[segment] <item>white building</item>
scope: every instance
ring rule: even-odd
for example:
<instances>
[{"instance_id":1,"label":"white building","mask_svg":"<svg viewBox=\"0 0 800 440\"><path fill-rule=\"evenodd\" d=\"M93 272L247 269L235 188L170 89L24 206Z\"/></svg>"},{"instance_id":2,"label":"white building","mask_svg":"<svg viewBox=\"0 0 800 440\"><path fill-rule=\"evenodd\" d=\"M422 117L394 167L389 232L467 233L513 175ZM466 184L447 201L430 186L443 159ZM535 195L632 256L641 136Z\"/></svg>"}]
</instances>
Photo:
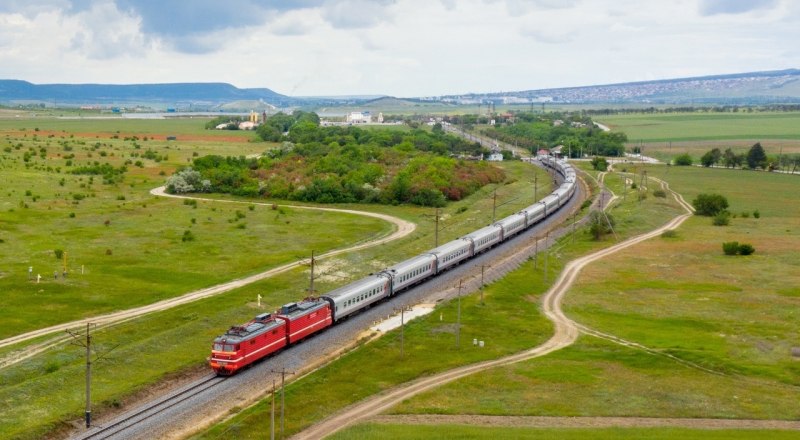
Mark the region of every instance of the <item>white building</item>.
<instances>
[{"instance_id":1,"label":"white building","mask_svg":"<svg viewBox=\"0 0 800 440\"><path fill-rule=\"evenodd\" d=\"M353 124L372 123L372 117L369 111L362 111L360 112L351 112L347 115L346 122Z\"/></svg>"}]
</instances>

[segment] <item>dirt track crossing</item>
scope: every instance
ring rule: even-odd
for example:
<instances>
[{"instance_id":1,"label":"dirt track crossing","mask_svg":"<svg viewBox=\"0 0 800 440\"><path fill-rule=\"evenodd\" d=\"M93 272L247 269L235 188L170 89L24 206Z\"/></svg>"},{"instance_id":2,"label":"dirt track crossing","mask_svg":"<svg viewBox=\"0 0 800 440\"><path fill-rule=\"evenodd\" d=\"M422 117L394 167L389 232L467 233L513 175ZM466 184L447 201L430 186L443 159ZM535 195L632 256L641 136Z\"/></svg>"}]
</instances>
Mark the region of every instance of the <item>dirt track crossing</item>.
<instances>
[{"instance_id":1,"label":"dirt track crossing","mask_svg":"<svg viewBox=\"0 0 800 440\"><path fill-rule=\"evenodd\" d=\"M303 259L243 278L187 293L181 296L164 300L144 306L57 325L14 336L0 341L0 348L58 333L61 335L11 353L0 359L0 368L11 366L70 340L70 336L64 334L65 330L82 328L89 322L100 327L118 324L151 313L164 310L223 293L279 274L308 263L308 259ZM321 259L378 245L404 237L412 233L417 228L415 224L389 215L355 210L288 205L280 205L296 209L316 210L374 217L394 224L397 228L393 233L376 239L345 248L334 250L315 256L315 259ZM151 190L151 194L156 196L225 203L251 204L272 206L272 203L257 203L240 201L224 200L167 194L163 186Z\"/></svg>"},{"instance_id":2,"label":"dirt track crossing","mask_svg":"<svg viewBox=\"0 0 800 440\"><path fill-rule=\"evenodd\" d=\"M569 262L552 287L543 296L543 310L547 318L554 323L555 333L548 341L534 348L502 358L461 367L414 381L359 402L328 418L293 437L297 440L322 438L375 416L408 398L466 376L498 366L507 365L539 357L571 345L577 338L580 331L579 325L566 316L561 309L561 301L584 267L593 262L624 249L659 235L666 230L676 228L692 215L692 209L680 195L669 189L666 183L661 181L662 187L669 191L687 212L676 217L664 225L650 232L636 236L622 242Z\"/></svg>"}]
</instances>

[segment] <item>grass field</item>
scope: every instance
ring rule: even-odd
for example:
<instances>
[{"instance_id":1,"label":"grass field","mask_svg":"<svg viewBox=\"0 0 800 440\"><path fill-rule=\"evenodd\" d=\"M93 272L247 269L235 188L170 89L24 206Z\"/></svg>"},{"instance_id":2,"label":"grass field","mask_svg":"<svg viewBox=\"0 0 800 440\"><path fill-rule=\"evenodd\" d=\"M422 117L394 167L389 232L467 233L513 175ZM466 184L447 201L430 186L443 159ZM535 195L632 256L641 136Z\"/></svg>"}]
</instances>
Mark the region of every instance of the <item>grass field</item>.
<instances>
[{"instance_id":1,"label":"grass field","mask_svg":"<svg viewBox=\"0 0 800 440\"><path fill-rule=\"evenodd\" d=\"M641 140L645 142L704 141L746 139L777 139L796 140L800 139L800 112L758 112L752 113L741 112L737 113L678 113L656 114L634 114L599 116L594 119L608 126L612 129L625 132L632 143Z\"/></svg>"},{"instance_id":2,"label":"grass field","mask_svg":"<svg viewBox=\"0 0 800 440\"><path fill-rule=\"evenodd\" d=\"M389 231L387 223L356 216L300 210L206 202L195 205L176 200L154 198L147 191L163 182L176 166L199 154L255 154L268 148L270 144L208 140L170 142L148 139L120 120L88 120L72 121L35 119L23 131L18 120L7 122L0 146L0 175L5 183L0 202L0 285L5 295L0 330L5 336L82 316L129 307L242 276L327 249L349 245ZM119 345L108 358L95 366L93 393L95 415L126 403L129 397L162 380L205 366L209 342L228 327L303 296L308 282L308 268L301 268L226 294L94 332L98 353ZM82 415L82 351L67 344L15 366L0 370L0 438L39 438ZM434 210L410 206L350 205L341 207L389 213L421 224L416 232L402 241L319 262L317 288L322 292L434 246ZM440 243L491 222L493 190L497 189L498 218L533 203L533 167L519 162L505 162L509 181L489 187L441 210ZM102 178L65 174L67 159L76 166L104 162L117 166L132 160L123 182L107 185ZM146 133L205 133L195 126L166 123L150 130ZM55 258L55 248L66 251L69 276L65 281L61 273L63 261ZM539 198L550 192L549 180L539 175ZM44 276L40 284L28 281L28 266ZM141 157L148 150L168 158L159 160ZM196 240L188 242L180 240L185 230L191 230ZM256 295L264 296L264 307L255 308ZM96 138L81 137L88 133L106 133ZM2 349L4 355L17 347Z\"/></svg>"},{"instance_id":3,"label":"grass field","mask_svg":"<svg viewBox=\"0 0 800 440\"><path fill-rule=\"evenodd\" d=\"M797 186L796 176L712 169L651 167L649 173L667 180L690 200L700 192L720 192L728 197L736 217L727 228L712 226L709 217L693 217L677 230L677 237L649 240L587 267L566 299L566 313L586 326L650 347L655 353L620 346L585 335L576 344L553 355L466 378L407 401L392 411L396 413L494 414L581 416L620 416L800 419L797 402L800 397L800 364L791 354L791 347L800 347L797 306L800 258L796 251L800 243L800 206L785 202ZM722 255L721 242L736 240L753 244L758 251L751 257L729 257ZM756 208L763 214L758 220L751 215ZM689 364L681 364L663 355L671 355Z\"/></svg>"},{"instance_id":4,"label":"grass field","mask_svg":"<svg viewBox=\"0 0 800 440\"><path fill-rule=\"evenodd\" d=\"M769 156L777 156L781 154L800 154L800 112L753 112L739 112L737 113L681 113L659 114L639 114L596 116L595 120L608 126L613 130L625 132L629 140L627 147L629 151L635 146L642 146L644 154L663 160L670 160L681 153L689 153L697 163L702 155L713 148L719 148L723 151L730 147L735 153L745 153L755 142L760 142Z\"/></svg>"},{"instance_id":5,"label":"grass field","mask_svg":"<svg viewBox=\"0 0 800 440\"><path fill-rule=\"evenodd\" d=\"M700 430L669 428L639 428L573 429L509 428L478 427L458 425L416 426L410 425L362 424L345 430L330 437L331 440L337 440L357 438L363 440L400 440L437 438L482 440L494 440L498 438L512 440L534 439L573 440L605 440L625 438L647 440L676 440L693 439L718 440L793 439L797 438L795 432L772 430L748 430L744 431L726 430Z\"/></svg>"},{"instance_id":6,"label":"grass field","mask_svg":"<svg viewBox=\"0 0 800 440\"><path fill-rule=\"evenodd\" d=\"M462 341L478 337L487 341L489 350L476 350L470 346L455 351L452 327L456 304L452 301L439 307L431 314L411 322L405 330L406 357L399 360L399 333L395 331L357 350L287 387L286 398L287 412L293 415L286 421L287 432L294 433L349 404L403 382L460 365L500 356L535 346L551 335L550 324L539 313L538 299L548 286L543 277L543 267L540 260L537 270L531 261L486 289L486 305L481 307L476 294L462 300ZM618 207L619 235L629 236L662 224L678 212L677 208L667 200L651 197L640 202L630 197ZM267 420L268 403L263 402L196 437L204 439L231 438L259 438L263 433L263 421ZM566 237L550 251L548 279L551 283L565 262L611 242L593 242L582 229L574 237ZM622 181L612 177L607 185L622 188ZM437 311L445 317L443 325Z\"/></svg>"},{"instance_id":7,"label":"grass field","mask_svg":"<svg viewBox=\"0 0 800 440\"><path fill-rule=\"evenodd\" d=\"M232 144L228 142L205 142L203 149L183 142L143 140L145 134L127 135L121 139L90 139L74 133L141 129L143 121L113 120L95 121L31 120L12 122L33 124L40 130L28 129L7 134L0 144L0 177L4 183L0 197L0 286L4 294L4 306L0 312L0 338L65 321L141 305L250 274L297 259L315 249L318 253L391 232L392 226L380 220L353 215L253 206L204 202L186 205L182 200L155 198L148 190L163 184L168 174L196 154L249 154L269 148L269 144ZM67 172L77 167L104 164L119 168L127 163L128 170L123 179L108 184L102 175L78 175ZM149 132L202 130L202 120L163 121ZM58 127L71 127L71 131L51 137L43 134ZM194 241L183 241L186 231L192 232ZM67 254L58 259L57 249ZM62 277L66 262L67 278Z\"/></svg>"}]
</instances>

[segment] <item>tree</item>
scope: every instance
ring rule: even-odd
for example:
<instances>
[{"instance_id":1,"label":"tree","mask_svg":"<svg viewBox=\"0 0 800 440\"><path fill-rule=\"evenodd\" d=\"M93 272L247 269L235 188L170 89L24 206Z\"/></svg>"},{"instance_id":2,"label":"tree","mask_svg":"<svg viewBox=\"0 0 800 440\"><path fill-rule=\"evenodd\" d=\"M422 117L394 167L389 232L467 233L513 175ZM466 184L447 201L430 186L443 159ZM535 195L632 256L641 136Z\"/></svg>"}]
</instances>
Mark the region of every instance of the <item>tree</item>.
<instances>
[{"instance_id":1,"label":"tree","mask_svg":"<svg viewBox=\"0 0 800 440\"><path fill-rule=\"evenodd\" d=\"M696 215L710 216L714 216L728 208L728 201L724 196L717 194L699 194L692 202L693 207L694 205Z\"/></svg>"},{"instance_id":2,"label":"tree","mask_svg":"<svg viewBox=\"0 0 800 440\"><path fill-rule=\"evenodd\" d=\"M608 168L608 164L607 160L603 157L599 157L595 156L591 161L591 164L594 170L601 171L606 171Z\"/></svg>"},{"instance_id":3,"label":"tree","mask_svg":"<svg viewBox=\"0 0 800 440\"><path fill-rule=\"evenodd\" d=\"M714 148L704 154L701 158L701 164L705 167L710 167L719 163L722 157L722 153L719 148Z\"/></svg>"},{"instance_id":4,"label":"tree","mask_svg":"<svg viewBox=\"0 0 800 440\"><path fill-rule=\"evenodd\" d=\"M767 161L767 157L765 152L763 148L759 143L755 143L750 149L747 154L746 159L748 166L752 169L761 168L766 169Z\"/></svg>"},{"instance_id":5,"label":"tree","mask_svg":"<svg viewBox=\"0 0 800 440\"><path fill-rule=\"evenodd\" d=\"M590 223L589 232L595 240L599 240L606 234L613 232L613 227L615 223L614 217L600 210L593 210L589 215L589 225Z\"/></svg>"},{"instance_id":6,"label":"tree","mask_svg":"<svg viewBox=\"0 0 800 440\"><path fill-rule=\"evenodd\" d=\"M685 154L678 155L674 160L674 164L677 166L691 166L693 162L693 161L692 157L687 153L683 153Z\"/></svg>"}]
</instances>

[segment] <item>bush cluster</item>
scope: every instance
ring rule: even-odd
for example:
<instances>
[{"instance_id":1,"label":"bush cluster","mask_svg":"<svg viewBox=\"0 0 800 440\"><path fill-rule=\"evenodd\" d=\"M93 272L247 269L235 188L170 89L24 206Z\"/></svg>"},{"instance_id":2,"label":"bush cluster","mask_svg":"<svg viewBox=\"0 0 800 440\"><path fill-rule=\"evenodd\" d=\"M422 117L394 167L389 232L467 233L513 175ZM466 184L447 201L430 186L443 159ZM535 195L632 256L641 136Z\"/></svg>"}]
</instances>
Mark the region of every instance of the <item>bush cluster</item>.
<instances>
[{"instance_id":1,"label":"bush cluster","mask_svg":"<svg viewBox=\"0 0 800 440\"><path fill-rule=\"evenodd\" d=\"M745 243L741 243L734 241L732 242L726 242L722 243L722 247L725 255L750 255L754 253L755 249L752 245Z\"/></svg>"}]
</instances>

